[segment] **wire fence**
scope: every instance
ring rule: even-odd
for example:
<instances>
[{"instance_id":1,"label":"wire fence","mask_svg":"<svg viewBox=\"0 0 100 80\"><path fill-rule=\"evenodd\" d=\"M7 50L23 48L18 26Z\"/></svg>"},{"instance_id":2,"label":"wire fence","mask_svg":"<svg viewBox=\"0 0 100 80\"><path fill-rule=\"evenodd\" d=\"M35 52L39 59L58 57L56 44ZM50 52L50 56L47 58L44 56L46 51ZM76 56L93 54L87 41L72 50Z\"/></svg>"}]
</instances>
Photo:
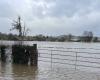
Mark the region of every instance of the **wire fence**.
<instances>
[{"instance_id":1,"label":"wire fence","mask_svg":"<svg viewBox=\"0 0 100 80\"><path fill-rule=\"evenodd\" d=\"M83 67L98 68L100 68L100 53L98 52L91 52L85 51L85 48L84 51L80 52L82 51L72 51L70 50L72 49L68 50L66 48L61 50L61 48L56 48L48 47L44 47L42 48L38 48L39 54L39 60L37 61L46 62L47 62L51 64L52 67L52 64L58 63L59 64L70 65L74 66L74 67L76 71L77 67L81 67L79 66Z\"/></svg>"}]
</instances>

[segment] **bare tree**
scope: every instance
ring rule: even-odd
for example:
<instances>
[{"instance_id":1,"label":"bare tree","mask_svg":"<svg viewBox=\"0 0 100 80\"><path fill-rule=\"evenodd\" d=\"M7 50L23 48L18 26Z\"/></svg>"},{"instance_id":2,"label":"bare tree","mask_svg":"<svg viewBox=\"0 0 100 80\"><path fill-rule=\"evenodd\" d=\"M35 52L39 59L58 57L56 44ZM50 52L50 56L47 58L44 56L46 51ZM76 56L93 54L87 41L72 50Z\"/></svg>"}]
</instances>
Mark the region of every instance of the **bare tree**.
<instances>
[{"instance_id":1,"label":"bare tree","mask_svg":"<svg viewBox=\"0 0 100 80\"><path fill-rule=\"evenodd\" d=\"M19 33L19 37L22 41L23 40L25 36L26 36L29 31L28 27L27 29L24 23L24 27L22 27L21 18L20 16L19 16L17 21L13 21L12 26L13 26L12 29L9 30L17 30Z\"/></svg>"},{"instance_id":2,"label":"bare tree","mask_svg":"<svg viewBox=\"0 0 100 80\"><path fill-rule=\"evenodd\" d=\"M89 31L84 31L82 37L81 36L81 41L87 42L91 42L93 38L93 32Z\"/></svg>"},{"instance_id":3,"label":"bare tree","mask_svg":"<svg viewBox=\"0 0 100 80\"><path fill-rule=\"evenodd\" d=\"M22 29L21 20L20 16L19 16L17 21L14 21L12 24L13 28L9 30L13 30L16 29L19 33L19 37L22 37Z\"/></svg>"}]
</instances>

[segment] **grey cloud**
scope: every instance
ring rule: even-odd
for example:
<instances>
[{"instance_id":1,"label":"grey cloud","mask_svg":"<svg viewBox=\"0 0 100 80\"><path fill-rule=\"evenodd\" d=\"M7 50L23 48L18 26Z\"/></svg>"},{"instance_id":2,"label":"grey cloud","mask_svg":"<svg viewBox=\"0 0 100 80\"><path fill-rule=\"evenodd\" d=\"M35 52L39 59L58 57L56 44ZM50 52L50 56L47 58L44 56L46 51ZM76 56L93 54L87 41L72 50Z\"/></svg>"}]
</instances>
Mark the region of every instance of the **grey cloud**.
<instances>
[{"instance_id":1,"label":"grey cloud","mask_svg":"<svg viewBox=\"0 0 100 80\"><path fill-rule=\"evenodd\" d=\"M0 11L1 9L0 13L0 17L2 17L6 18L14 16L15 12L13 8L8 2L7 0L4 0L0 2Z\"/></svg>"},{"instance_id":2,"label":"grey cloud","mask_svg":"<svg viewBox=\"0 0 100 80\"><path fill-rule=\"evenodd\" d=\"M0 27L4 26L3 27L1 31L5 31L9 30L9 29L11 25L11 21L7 20L11 17L14 19L16 19L15 17L19 15L21 15L24 21L25 19L27 26L31 28L31 34L36 34L40 33L47 34L51 34L56 35L69 33L78 34L82 33L85 30L90 30L95 32L96 33L100 34L99 32L100 20L99 13L100 15L100 0L9 0L11 1L6 0L2 0L1 2L0 0ZM5 29L7 30L4 30Z\"/></svg>"},{"instance_id":3,"label":"grey cloud","mask_svg":"<svg viewBox=\"0 0 100 80\"><path fill-rule=\"evenodd\" d=\"M44 3L44 7L40 5L36 6L38 7L33 8L33 11L37 13L35 14L39 14L35 16L42 16L43 17L48 16L59 17L64 16L71 17L77 14L80 15L84 15L90 13L95 10L97 10L97 12L100 6L100 1L98 0L50 0L52 1L48 0L42 0L42 1L47 3L45 5ZM45 6L50 4L51 3L55 5L53 5L49 8L48 8ZM47 12L46 13L45 16L43 15L43 11ZM37 2L41 2L41 0L34 0ZM32 6L34 7L34 6L36 5ZM36 11L34 11L35 9ZM45 10L44 8L45 7Z\"/></svg>"}]
</instances>

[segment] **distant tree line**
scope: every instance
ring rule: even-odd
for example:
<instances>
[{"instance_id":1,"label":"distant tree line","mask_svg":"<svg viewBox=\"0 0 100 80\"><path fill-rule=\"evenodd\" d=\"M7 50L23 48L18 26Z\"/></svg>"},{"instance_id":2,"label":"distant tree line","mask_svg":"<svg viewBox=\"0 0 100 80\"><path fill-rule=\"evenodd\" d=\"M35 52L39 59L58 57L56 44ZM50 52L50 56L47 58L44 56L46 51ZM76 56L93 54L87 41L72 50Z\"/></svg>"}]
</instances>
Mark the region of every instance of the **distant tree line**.
<instances>
[{"instance_id":1,"label":"distant tree line","mask_svg":"<svg viewBox=\"0 0 100 80\"><path fill-rule=\"evenodd\" d=\"M0 40L17 40L17 37L19 37L15 34L9 33L10 34L1 33L0 31Z\"/></svg>"},{"instance_id":2,"label":"distant tree line","mask_svg":"<svg viewBox=\"0 0 100 80\"><path fill-rule=\"evenodd\" d=\"M84 31L82 35L82 36L79 37L79 41L84 42L98 42L99 40L99 38L93 35L93 32L89 31Z\"/></svg>"},{"instance_id":3,"label":"distant tree line","mask_svg":"<svg viewBox=\"0 0 100 80\"><path fill-rule=\"evenodd\" d=\"M23 40L28 41L52 41L57 42L55 41L62 42L100 42L99 39L99 37L95 37L91 31L84 31L82 35L80 36L75 36L71 34L66 35L54 36L45 36L41 34L40 35L32 36L24 36ZM1 33L0 31L0 40L17 40L15 41L19 40L19 35L14 34L10 33L9 34Z\"/></svg>"}]
</instances>

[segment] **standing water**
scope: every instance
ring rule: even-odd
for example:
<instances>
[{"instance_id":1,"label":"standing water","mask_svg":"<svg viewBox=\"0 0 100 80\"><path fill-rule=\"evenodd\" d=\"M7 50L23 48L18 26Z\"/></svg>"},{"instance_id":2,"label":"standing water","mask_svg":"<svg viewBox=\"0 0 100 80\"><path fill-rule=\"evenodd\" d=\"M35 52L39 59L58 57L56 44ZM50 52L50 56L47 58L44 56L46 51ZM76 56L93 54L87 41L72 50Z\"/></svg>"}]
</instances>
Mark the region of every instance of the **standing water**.
<instances>
[{"instance_id":1,"label":"standing water","mask_svg":"<svg viewBox=\"0 0 100 80\"><path fill-rule=\"evenodd\" d=\"M97 61L99 63L99 60L91 59L92 58L95 57L100 57L98 54L93 54L93 55L87 54L87 53L100 53L100 43L75 43L75 42L33 42L32 40L31 42L27 41L24 42L25 44L31 45L34 44L34 43L38 45L38 53L39 53L39 62L38 62L38 67L35 67L35 66L28 66L28 65L16 65L11 63L10 57L9 59L8 58L6 63L2 63L2 62L0 62L0 80L100 80L99 74L100 68L98 68L100 65L99 64L95 64L95 63L88 63L86 62L88 60L88 61L92 61L93 62ZM76 56L76 52L79 52L78 54L78 56L88 57L87 58L78 58L78 60L81 60L85 62L79 62L79 61L77 61L77 65L85 65L85 66L76 66L76 69L75 69L75 65L69 65L69 64L74 64L75 63L76 57L60 56L59 55L54 55L54 54L61 54L61 55L66 55L67 54L68 55ZM17 44L17 42L13 42L13 41L1 41L0 44L13 45L13 44ZM7 53L7 56L8 54L11 54L11 49L8 49L6 53ZM60 64L61 62L69 63L69 64ZM68 61L67 59L72 59L72 61ZM51 61L53 62L58 62L58 63L53 63L51 64ZM51 56L52 58L55 58L51 60ZM60 52L56 50L60 50ZM69 52L66 52L66 51L69 51ZM84 52L87 52L87 53L84 53ZM45 53L45 54L42 54L42 53ZM50 54L50 55L47 55L47 54ZM40 56L43 56L43 57L40 57ZM86 61L83 60L86 59ZM91 67L91 66L94 66L94 67ZM73 52L71 52L72 50ZM51 53L53 54L51 55ZM45 57L44 59L43 57ZM65 61L64 59L66 59ZM90 60L89 57L90 57Z\"/></svg>"}]
</instances>

